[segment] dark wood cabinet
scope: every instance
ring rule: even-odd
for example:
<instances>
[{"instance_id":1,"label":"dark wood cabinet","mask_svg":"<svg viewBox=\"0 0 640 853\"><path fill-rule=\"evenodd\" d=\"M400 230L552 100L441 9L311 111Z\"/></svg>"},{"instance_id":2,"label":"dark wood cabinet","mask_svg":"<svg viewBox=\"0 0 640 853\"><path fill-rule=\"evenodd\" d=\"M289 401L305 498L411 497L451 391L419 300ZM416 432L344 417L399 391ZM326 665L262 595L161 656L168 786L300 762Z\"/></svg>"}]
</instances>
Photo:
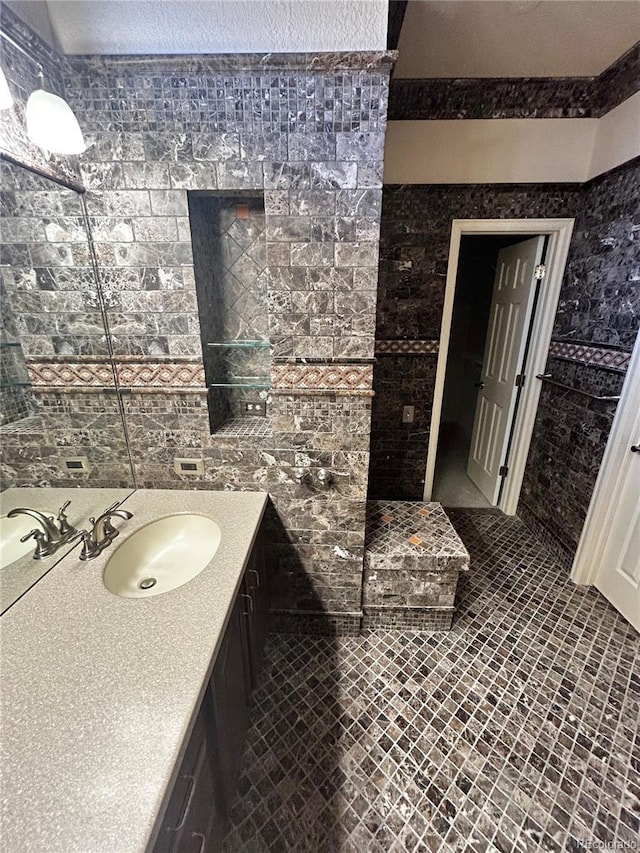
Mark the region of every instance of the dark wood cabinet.
<instances>
[{"instance_id":1,"label":"dark wood cabinet","mask_svg":"<svg viewBox=\"0 0 640 853\"><path fill-rule=\"evenodd\" d=\"M269 611L264 557L262 545L260 539L255 547L243 580L242 596L245 603L244 612L247 649L246 653L249 663L249 682L251 689L255 688L260 673L265 642L268 631Z\"/></svg>"},{"instance_id":2,"label":"dark wood cabinet","mask_svg":"<svg viewBox=\"0 0 640 853\"><path fill-rule=\"evenodd\" d=\"M232 605L228 623L214 665L210 682L201 705L163 820L154 848L152 853L211 853L218 848L224 834L227 813L235 792L245 736L248 727L251 691L257 680L268 626L268 606L262 545L258 539L249 560L238 595Z\"/></svg>"},{"instance_id":3,"label":"dark wood cabinet","mask_svg":"<svg viewBox=\"0 0 640 853\"><path fill-rule=\"evenodd\" d=\"M239 595L234 605L224 638L217 657L211 681L215 727L220 765L220 780L224 793L226 803L230 803L234 793L244 740L249 720L249 693L247 683L248 662L246 658L246 648L243 598Z\"/></svg>"},{"instance_id":4,"label":"dark wood cabinet","mask_svg":"<svg viewBox=\"0 0 640 853\"><path fill-rule=\"evenodd\" d=\"M210 841L222 822L223 794L219 779L212 696L209 688L205 695L174 786L153 853L195 853L210 850Z\"/></svg>"}]
</instances>

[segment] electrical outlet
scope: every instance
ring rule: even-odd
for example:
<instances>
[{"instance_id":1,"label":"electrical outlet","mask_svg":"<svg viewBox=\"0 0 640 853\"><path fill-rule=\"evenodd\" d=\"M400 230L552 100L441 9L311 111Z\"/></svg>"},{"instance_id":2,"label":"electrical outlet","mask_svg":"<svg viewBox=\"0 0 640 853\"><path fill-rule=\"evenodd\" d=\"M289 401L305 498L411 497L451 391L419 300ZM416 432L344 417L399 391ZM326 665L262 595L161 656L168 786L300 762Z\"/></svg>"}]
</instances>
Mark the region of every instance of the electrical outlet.
<instances>
[{"instance_id":1,"label":"electrical outlet","mask_svg":"<svg viewBox=\"0 0 640 853\"><path fill-rule=\"evenodd\" d=\"M266 417L266 403L263 401L245 401L243 404L243 411L245 415L251 416Z\"/></svg>"},{"instance_id":2,"label":"electrical outlet","mask_svg":"<svg viewBox=\"0 0 640 853\"><path fill-rule=\"evenodd\" d=\"M415 407L412 405L408 405L403 407L402 414L402 422L408 424L414 423Z\"/></svg>"},{"instance_id":3,"label":"electrical outlet","mask_svg":"<svg viewBox=\"0 0 640 853\"><path fill-rule=\"evenodd\" d=\"M175 472L180 475L193 475L200 476L204 475L204 463L202 459L192 458L174 458L173 465Z\"/></svg>"},{"instance_id":4,"label":"electrical outlet","mask_svg":"<svg viewBox=\"0 0 640 853\"><path fill-rule=\"evenodd\" d=\"M66 471L72 473L78 473L87 474L91 471L88 459L86 456L80 456L78 457L67 457L62 459L61 461Z\"/></svg>"}]
</instances>

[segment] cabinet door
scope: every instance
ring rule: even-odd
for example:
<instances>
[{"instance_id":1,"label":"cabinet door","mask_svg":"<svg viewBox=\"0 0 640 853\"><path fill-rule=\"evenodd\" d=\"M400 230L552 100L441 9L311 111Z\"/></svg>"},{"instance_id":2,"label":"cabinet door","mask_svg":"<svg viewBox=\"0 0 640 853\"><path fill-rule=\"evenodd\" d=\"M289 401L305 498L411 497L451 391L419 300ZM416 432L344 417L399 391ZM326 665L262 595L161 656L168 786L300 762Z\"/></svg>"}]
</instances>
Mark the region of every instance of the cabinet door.
<instances>
[{"instance_id":1,"label":"cabinet door","mask_svg":"<svg viewBox=\"0 0 640 853\"><path fill-rule=\"evenodd\" d=\"M221 822L215 788L216 768L212 765L211 756L205 746L201 753L194 777L186 809L172 853L199 853L208 849L210 836L214 825Z\"/></svg>"},{"instance_id":2,"label":"cabinet door","mask_svg":"<svg viewBox=\"0 0 640 853\"><path fill-rule=\"evenodd\" d=\"M265 567L262 544L260 538L254 548L243 582L243 598L245 602L245 614L250 675L250 686L255 688L260 672L265 642L268 631L269 614Z\"/></svg>"},{"instance_id":3,"label":"cabinet door","mask_svg":"<svg viewBox=\"0 0 640 853\"><path fill-rule=\"evenodd\" d=\"M248 708L248 694L245 676L244 623L244 599L240 595L234 605L226 632L215 663L211 682L217 746L221 771L221 784L226 804L230 803L234 794L244 740L249 721Z\"/></svg>"},{"instance_id":4,"label":"cabinet door","mask_svg":"<svg viewBox=\"0 0 640 853\"><path fill-rule=\"evenodd\" d=\"M221 775L214 718L213 701L210 688L208 688L202 703L199 717L203 720L204 737L195 767L192 774L192 782L171 853L200 853L213 849L214 840L220 838L224 830L224 821L222 803Z\"/></svg>"},{"instance_id":5,"label":"cabinet door","mask_svg":"<svg viewBox=\"0 0 640 853\"><path fill-rule=\"evenodd\" d=\"M211 715L207 721L202 707L195 722L191 737L188 745L165 812L163 822L154 849L153 853L168 853L175 849L176 837L183 823L189 801L192 795L195 775L199 756L205 743L205 733L207 725L212 728Z\"/></svg>"}]
</instances>

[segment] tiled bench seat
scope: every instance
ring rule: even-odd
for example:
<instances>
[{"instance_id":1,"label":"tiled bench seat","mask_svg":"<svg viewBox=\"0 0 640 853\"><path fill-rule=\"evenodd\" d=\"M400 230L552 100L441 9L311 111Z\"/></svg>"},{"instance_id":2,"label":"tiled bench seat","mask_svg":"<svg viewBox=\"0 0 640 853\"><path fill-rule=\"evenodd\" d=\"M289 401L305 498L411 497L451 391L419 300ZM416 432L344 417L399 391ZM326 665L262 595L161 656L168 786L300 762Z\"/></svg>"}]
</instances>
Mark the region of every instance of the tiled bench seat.
<instances>
[{"instance_id":1,"label":"tiled bench seat","mask_svg":"<svg viewBox=\"0 0 640 853\"><path fill-rule=\"evenodd\" d=\"M407 628L417 630L448 630L451 626L455 608L454 603L459 573L469 569L469 554L440 504L435 502L381 501L368 501L365 546L363 600L363 628Z\"/></svg>"}]
</instances>

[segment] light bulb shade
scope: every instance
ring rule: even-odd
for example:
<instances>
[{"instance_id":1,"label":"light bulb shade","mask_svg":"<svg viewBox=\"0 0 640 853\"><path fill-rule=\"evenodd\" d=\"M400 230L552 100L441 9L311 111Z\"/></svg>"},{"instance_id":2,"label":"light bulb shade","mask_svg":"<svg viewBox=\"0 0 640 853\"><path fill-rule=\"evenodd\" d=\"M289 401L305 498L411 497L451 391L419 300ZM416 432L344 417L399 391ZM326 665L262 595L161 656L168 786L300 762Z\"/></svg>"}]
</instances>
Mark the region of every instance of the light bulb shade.
<instances>
[{"instance_id":1,"label":"light bulb shade","mask_svg":"<svg viewBox=\"0 0 640 853\"><path fill-rule=\"evenodd\" d=\"M0 110L8 109L12 107L14 103L13 97L12 97L4 71L0 67Z\"/></svg>"},{"instance_id":2,"label":"light bulb shade","mask_svg":"<svg viewBox=\"0 0 640 853\"><path fill-rule=\"evenodd\" d=\"M30 140L40 147L54 153L68 155L80 154L86 150L86 145L78 122L73 112L67 103L60 97L43 89L38 89L31 93L26 106L26 118L27 134Z\"/></svg>"}]
</instances>

